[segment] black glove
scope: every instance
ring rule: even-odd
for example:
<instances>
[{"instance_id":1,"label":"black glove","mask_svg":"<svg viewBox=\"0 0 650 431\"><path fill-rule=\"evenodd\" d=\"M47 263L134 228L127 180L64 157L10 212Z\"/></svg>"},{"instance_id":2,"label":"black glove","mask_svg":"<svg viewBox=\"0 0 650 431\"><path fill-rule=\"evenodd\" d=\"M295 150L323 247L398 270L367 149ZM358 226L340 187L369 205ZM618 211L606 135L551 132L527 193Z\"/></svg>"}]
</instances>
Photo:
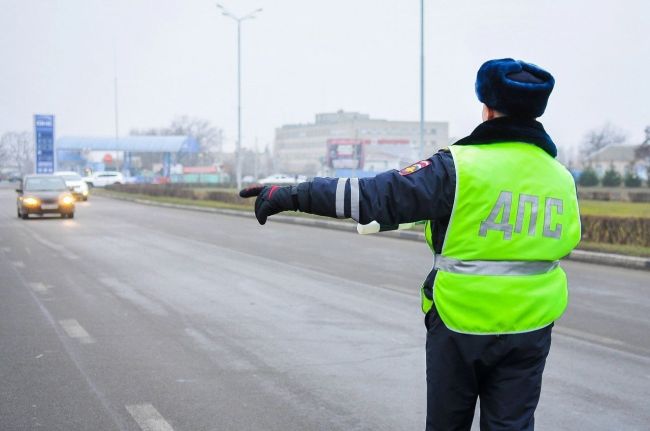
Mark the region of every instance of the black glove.
<instances>
[{"instance_id":1,"label":"black glove","mask_svg":"<svg viewBox=\"0 0 650 431\"><path fill-rule=\"evenodd\" d=\"M258 221L261 225L265 224L268 217L283 211L291 210L296 211L298 208L297 194L295 186L271 186L253 185L239 192L240 197L247 198L257 196L255 204L255 214Z\"/></svg>"}]
</instances>

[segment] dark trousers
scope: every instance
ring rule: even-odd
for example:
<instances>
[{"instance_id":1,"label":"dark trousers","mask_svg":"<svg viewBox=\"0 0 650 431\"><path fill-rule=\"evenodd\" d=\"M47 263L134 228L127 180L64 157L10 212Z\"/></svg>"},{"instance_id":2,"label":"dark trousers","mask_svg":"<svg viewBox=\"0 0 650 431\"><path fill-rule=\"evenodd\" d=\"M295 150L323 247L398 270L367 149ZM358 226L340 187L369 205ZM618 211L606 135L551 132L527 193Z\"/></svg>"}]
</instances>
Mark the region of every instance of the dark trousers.
<instances>
[{"instance_id":1,"label":"dark trousers","mask_svg":"<svg viewBox=\"0 0 650 431\"><path fill-rule=\"evenodd\" d=\"M495 336L469 335L454 332L446 328L434 308L426 316L427 333L426 352L427 378L427 412L426 431L445 431L470 430L477 400L480 399L480 430L485 431L526 431L534 429L534 414L540 395L543 371L551 343L552 325L542 329L527 333Z\"/></svg>"}]
</instances>

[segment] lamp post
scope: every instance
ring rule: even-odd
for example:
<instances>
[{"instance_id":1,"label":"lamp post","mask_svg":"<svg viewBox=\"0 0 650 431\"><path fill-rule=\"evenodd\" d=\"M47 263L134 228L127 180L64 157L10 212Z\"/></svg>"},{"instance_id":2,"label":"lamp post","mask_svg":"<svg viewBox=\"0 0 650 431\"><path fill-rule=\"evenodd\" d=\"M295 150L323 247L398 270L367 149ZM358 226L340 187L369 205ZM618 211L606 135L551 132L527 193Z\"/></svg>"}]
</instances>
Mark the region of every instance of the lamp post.
<instances>
[{"instance_id":1,"label":"lamp post","mask_svg":"<svg viewBox=\"0 0 650 431\"><path fill-rule=\"evenodd\" d=\"M237 22L237 78L238 118L237 122L238 136L236 146L236 174L237 188L241 189L242 160L241 153L241 23L246 20L255 18L256 14L262 11L261 8L242 16L235 15L220 4L215 5L220 9L223 15L232 19Z\"/></svg>"}]
</instances>

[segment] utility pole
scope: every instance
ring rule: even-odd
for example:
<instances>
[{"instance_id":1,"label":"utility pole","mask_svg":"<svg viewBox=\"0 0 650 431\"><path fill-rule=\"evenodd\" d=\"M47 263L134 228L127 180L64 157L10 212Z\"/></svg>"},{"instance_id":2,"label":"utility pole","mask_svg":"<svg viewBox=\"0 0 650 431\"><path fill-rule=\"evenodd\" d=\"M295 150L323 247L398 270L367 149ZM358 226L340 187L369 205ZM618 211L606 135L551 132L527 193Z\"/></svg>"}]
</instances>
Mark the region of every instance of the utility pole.
<instances>
[{"instance_id":1,"label":"utility pole","mask_svg":"<svg viewBox=\"0 0 650 431\"><path fill-rule=\"evenodd\" d=\"M117 147L119 139L119 128L118 105L118 89L117 66L117 62L116 45L115 40L113 44L113 48L114 72L114 111L115 133L115 146ZM117 167L118 152L117 148L116 148L114 153L115 157L114 162ZM123 153L123 165L125 157Z\"/></svg>"}]
</instances>

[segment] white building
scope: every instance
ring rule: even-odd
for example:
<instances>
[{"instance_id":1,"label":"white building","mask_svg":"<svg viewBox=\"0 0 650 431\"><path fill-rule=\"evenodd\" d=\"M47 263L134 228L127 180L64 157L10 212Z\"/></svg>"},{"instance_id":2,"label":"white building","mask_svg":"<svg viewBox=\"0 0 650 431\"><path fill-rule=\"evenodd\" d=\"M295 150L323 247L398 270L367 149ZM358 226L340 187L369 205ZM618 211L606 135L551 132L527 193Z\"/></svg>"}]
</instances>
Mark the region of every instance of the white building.
<instances>
[{"instance_id":1,"label":"white building","mask_svg":"<svg viewBox=\"0 0 650 431\"><path fill-rule=\"evenodd\" d=\"M419 121L395 121L371 118L365 113L339 111L334 113L326 113L316 114L315 123L286 125L276 129L274 152L277 170L291 174L315 175L342 169L351 169L358 173L365 172L378 172L403 167L415 161L428 157L439 149L448 145L448 122L425 122L424 147L423 154L419 155Z\"/></svg>"},{"instance_id":2,"label":"white building","mask_svg":"<svg viewBox=\"0 0 650 431\"><path fill-rule=\"evenodd\" d=\"M616 171L623 176L628 172L632 172L642 179L647 180L650 163L646 160L640 160L636 158L635 151L640 147L637 145L609 145L595 152L586 158L584 164L593 168L599 177L603 177L604 173L612 167Z\"/></svg>"}]
</instances>

